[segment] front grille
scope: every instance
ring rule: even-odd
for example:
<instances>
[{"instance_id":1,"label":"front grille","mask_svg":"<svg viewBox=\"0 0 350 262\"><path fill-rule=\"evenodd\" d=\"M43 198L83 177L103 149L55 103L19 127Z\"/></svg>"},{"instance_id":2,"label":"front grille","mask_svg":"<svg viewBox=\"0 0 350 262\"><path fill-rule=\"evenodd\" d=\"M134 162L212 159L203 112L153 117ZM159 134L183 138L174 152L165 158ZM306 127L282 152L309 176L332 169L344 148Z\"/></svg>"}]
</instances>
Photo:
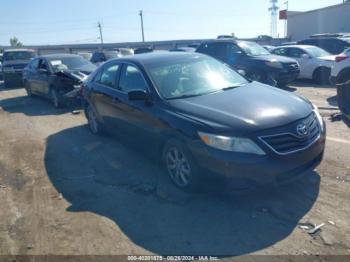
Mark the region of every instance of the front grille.
<instances>
[{"instance_id":1,"label":"front grille","mask_svg":"<svg viewBox=\"0 0 350 262\"><path fill-rule=\"evenodd\" d=\"M317 119L315 113L313 113L303 120L302 120L297 123L304 123L308 129L308 133L304 136L299 136L296 131L296 126L295 131L288 133L279 134L275 135L260 137L261 140L272 149L279 154L287 154L302 150L307 148L315 142L320 136L320 132L321 132L319 124Z\"/></svg>"},{"instance_id":2,"label":"front grille","mask_svg":"<svg viewBox=\"0 0 350 262\"><path fill-rule=\"evenodd\" d=\"M290 72L296 72L300 70L298 63L294 63L294 62L292 63L288 63L284 64L284 67Z\"/></svg>"},{"instance_id":3,"label":"front grille","mask_svg":"<svg viewBox=\"0 0 350 262\"><path fill-rule=\"evenodd\" d=\"M14 65L12 66L14 70L21 70L25 68L26 66L26 64L17 64L19 65Z\"/></svg>"}]
</instances>

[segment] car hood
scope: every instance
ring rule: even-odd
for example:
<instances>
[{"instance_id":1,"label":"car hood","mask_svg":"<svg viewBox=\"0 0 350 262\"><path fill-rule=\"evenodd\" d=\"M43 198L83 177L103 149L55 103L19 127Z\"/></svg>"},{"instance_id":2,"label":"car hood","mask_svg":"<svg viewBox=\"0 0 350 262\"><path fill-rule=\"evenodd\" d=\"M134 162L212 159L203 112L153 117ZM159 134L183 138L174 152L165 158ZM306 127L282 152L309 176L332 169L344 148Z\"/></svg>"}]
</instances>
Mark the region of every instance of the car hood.
<instances>
[{"instance_id":1,"label":"car hood","mask_svg":"<svg viewBox=\"0 0 350 262\"><path fill-rule=\"evenodd\" d=\"M169 100L169 104L175 112L184 116L200 122L215 130L217 132L235 134L247 134L266 129L282 126L306 117L313 111L311 103L307 100L291 93L256 82L253 82L246 85L234 89L191 98L181 99Z\"/></svg>"},{"instance_id":2,"label":"car hood","mask_svg":"<svg viewBox=\"0 0 350 262\"><path fill-rule=\"evenodd\" d=\"M256 56L250 57L256 60L266 61L277 60L278 62L285 63L292 63L297 61L294 59L282 56L275 55L271 54L272 55L268 55Z\"/></svg>"}]
</instances>

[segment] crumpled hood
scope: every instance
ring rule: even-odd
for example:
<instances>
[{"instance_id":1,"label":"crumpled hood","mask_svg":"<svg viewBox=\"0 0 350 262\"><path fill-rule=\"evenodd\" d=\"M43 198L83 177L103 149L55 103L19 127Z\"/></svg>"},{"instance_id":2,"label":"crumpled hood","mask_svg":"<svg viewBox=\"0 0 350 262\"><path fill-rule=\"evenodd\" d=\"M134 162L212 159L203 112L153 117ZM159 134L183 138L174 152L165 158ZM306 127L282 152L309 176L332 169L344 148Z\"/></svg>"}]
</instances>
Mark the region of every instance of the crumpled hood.
<instances>
[{"instance_id":1,"label":"crumpled hood","mask_svg":"<svg viewBox=\"0 0 350 262\"><path fill-rule=\"evenodd\" d=\"M212 94L183 99L169 100L169 104L177 113L202 123L212 128L219 132L237 134L248 134L257 131L285 125L303 118L309 115L312 111L312 105L306 100L300 97L285 91L256 82L230 90L217 92Z\"/></svg>"},{"instance_id":2,"label":"crumpled hood","mask_svg":"<svg viewBox=\"0 0 350 262\"><path fill-rule=\"evenodd\" d=\"M84 70L84 68L81 68L81 70L67 70L61 71L55 74L62 75L63 75L74 80L83 81L94 71L88 70Z\"/></svg>"}]
</instances>

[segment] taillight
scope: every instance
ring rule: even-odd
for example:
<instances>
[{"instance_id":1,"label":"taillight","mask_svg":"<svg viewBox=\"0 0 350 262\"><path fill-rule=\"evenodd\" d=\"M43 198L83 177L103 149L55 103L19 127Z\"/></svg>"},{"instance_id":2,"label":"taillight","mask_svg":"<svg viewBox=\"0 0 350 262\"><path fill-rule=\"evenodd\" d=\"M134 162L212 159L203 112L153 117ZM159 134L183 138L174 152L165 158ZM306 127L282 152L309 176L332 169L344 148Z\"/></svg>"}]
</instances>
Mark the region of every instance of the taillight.
<instances>
[{"instance_id":1,"label":"taillight","mask_svg":"<svg viewBox=\"0 0 350 262\"><path fill-rule=\"evenodd\" d=\"M335 59L336 62L340 62L348 58L348 56L344 54L343 54L336 56Z\"/></svg>"}]
</instances>

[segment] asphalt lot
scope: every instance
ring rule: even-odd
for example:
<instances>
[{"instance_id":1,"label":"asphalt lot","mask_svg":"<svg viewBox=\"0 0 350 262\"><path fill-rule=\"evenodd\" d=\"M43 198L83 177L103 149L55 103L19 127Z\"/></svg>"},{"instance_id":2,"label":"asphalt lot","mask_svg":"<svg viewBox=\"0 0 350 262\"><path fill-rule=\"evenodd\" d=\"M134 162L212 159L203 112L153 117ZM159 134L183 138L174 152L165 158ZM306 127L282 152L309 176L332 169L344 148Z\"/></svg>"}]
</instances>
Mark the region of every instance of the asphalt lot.
<instances>
[{"instance_id":1,"label":"asphalt lot","mask_svg":"<svg viewBox=\"0 0 350 262\"><path fill-rule=\"evenodd\" d=\"M186 194L177 190L170 185L163 171L153 162L126 143L110 137L98 137L91 135L86 126L86 120L82 113L77 115L66 109L55 110L46 100L38 98L28 98L23 89L5 90L0 86L0 223L0 254L50 254L65 255L92 254L96 255L125 254L154 254L201 255L206 254L230 257L234 255L259 254L281 255L296 254L337 254L350 255L350 127L337 115L336 90L331 87L316 87L311 83L298 83L290 86L287 90L303 95L320 107L328 129L325 159L315 172L290 185L245 195L219 194ZM315 235L311 235L302 227L309 224L324 225Z\"/></svg>"}]
</instances>

